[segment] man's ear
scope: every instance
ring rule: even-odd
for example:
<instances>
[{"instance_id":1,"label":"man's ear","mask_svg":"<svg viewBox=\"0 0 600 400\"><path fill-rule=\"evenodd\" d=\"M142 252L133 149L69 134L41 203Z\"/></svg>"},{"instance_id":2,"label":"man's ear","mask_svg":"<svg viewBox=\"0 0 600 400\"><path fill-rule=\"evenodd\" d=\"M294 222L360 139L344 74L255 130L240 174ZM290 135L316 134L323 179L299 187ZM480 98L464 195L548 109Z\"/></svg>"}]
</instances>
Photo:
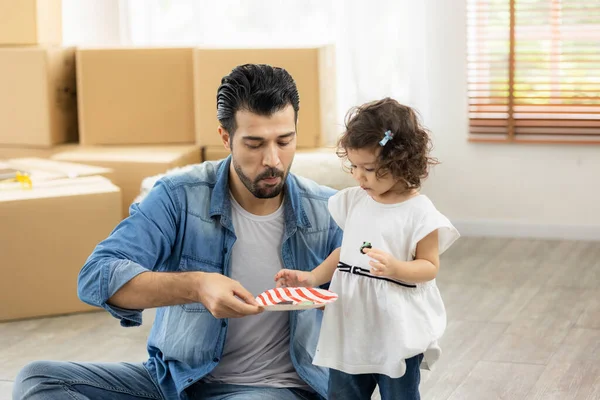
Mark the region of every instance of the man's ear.
<instances>
[{"instance_id":1,"label":"man's ear","mask_svg":"<svg viewBox=\"0 0 600 400\"><path fill-rule=\"evenodd\" d=\"M227 130L223 127L219 125L218 132L221 137L223 144L225 148L226 149L231 152L231 136Z\"/></svg>"}]
</instances>

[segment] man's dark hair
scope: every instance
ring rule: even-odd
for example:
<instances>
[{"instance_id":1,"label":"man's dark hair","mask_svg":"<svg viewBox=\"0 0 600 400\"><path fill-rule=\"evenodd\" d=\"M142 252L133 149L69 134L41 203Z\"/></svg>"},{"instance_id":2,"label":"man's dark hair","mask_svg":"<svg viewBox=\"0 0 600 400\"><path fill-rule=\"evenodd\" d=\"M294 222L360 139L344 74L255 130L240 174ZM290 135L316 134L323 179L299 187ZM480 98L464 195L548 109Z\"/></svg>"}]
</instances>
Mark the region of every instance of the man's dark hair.
<instances>
[{"instance_id":1,"label":"man's dark hair","mask_svg":"<svg viewBox=\"0 0 600 400\"><path fill-rule=\"evenodd\" d=\"M217 117L221 125L230 135L234 134L237 127L235 119L236 112L240 110L246 110L258 115L269 116L289 105L293 107L295 114L295 122L297 122L299 107L299 95L295 82L291 76L285 69L263 64L246 64L235 67L230 74L222 78L217 94Z\"/></svg>"}]
</instances>

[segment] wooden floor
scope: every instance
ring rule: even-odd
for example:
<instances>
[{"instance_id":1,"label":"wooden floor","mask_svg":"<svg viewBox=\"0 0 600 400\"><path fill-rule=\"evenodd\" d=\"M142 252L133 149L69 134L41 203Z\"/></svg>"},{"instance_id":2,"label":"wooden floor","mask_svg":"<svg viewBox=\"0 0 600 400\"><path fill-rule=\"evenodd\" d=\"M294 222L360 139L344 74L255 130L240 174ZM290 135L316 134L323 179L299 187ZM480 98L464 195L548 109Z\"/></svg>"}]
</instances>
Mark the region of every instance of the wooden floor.
<instances>
[{"instance_id":1,"label":"wooden floor","mask_svg":"<svg viewBox=\"0 0 600 400\"><path fill-rule=\"evenodd\" d=\"M462 238L443 257L438 283L448 310L448 325L442 344L443 355L432 372L423 371L422 398L428 400L491 400L495 399L600 400L600 243L497 239ZM141 361L146 358L145 343L153 316L153 311L146 311L143 328L121 329L116 321L104 312L0 324L0 399L10 399L12 383L19 369L29 361L41 359L92 361Z\"/></svg>"}]
</instances>

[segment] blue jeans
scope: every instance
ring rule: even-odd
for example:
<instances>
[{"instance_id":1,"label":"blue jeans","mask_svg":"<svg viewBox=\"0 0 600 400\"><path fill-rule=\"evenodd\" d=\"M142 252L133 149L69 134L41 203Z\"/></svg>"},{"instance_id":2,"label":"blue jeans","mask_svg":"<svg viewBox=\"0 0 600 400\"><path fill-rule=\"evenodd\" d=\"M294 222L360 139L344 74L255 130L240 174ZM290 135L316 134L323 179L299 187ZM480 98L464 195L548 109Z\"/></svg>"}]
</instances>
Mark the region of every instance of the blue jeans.
<instances>
[{"instance_id":1,"label":"blue jeans","mask_svg":"<svg viewBox=\"0 0 600 400\"><path fill-rule=\"evenodd\" d=\"M153 399L170 400L163 397L160 391L142 364L118 363L86 363L39 361L27 365L18 375L13 390L13 400L126 400ZM198 384L188 393L191 400L264 400L308 400L317 399L318 395L295 389L280 389L217 384Z\"/></svg>"},{"instance_id":2,"label":"blue jeans","mask_svg":"<svg viewBox=\"0 0 600 400\"><path fill-rule=\"evenodd\" d=\"M328 400L370 400L377 385L379 386L380 395L382 400L420 400L419 386L420 382L420 365L424 356L421 354L406 360L406 372L402 377L394 378L379 374L367 374L353 375L331 369L330 374L328 392Z\"/></svg>"}]
</instances>

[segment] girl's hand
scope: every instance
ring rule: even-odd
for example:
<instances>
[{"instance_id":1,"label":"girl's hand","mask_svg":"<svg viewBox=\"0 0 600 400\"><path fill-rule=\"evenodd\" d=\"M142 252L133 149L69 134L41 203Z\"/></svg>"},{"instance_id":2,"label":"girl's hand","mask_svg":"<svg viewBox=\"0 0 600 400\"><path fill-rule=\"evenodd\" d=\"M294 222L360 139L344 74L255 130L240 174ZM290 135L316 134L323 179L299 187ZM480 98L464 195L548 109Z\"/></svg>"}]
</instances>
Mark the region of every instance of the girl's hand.
<instances>
[{"instance_id":1,"label":"girl's hand","mask_svg":"<svg viewBox=\"0 0 600 400\"><path fill-rule=\"evenodd\" d=\"M312 272L283 269L275 275L276 287L315 287L315 278Z\"/></svg>"},{"instance_id":2,"label":"girl's hand","mask_svg":"<svg viewBox=\"0 0 600 400\"><path fill-rule=\"evenodd\" d=\"M377 276L388 277L392 277L396 274L396 270L397 260L390 254L379 249L373 248L365 248L364 253L372 259L369 263L371 267L370 273Z\"/></svg>"}]
</instances>

